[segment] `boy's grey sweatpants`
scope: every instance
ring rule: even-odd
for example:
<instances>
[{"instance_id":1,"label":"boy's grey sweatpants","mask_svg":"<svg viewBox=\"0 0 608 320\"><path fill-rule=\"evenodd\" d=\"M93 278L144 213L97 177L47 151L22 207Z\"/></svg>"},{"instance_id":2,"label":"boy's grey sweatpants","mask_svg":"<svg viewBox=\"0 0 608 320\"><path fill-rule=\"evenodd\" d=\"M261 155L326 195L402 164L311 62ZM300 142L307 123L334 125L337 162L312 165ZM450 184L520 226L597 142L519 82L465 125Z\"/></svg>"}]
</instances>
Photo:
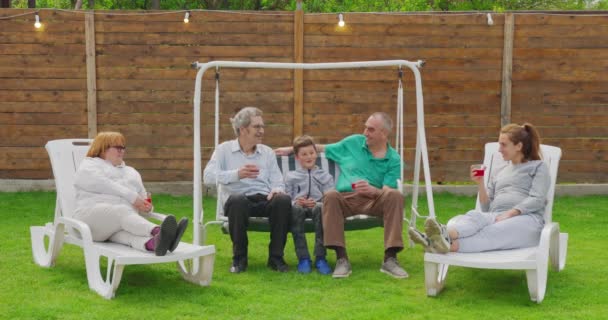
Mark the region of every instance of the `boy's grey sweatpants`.
<instances>
[{"instance_id":1,"label":"boy's grey sweatpants","mask_svg":"<svg viewBox=\"0 0 608 320\"><path fill-rule=\"evenodd\" d=\"M326 249L323 245L323 233L322 218L321 214L322 210L322 203L317 203L314 208L306 208L296 205L292 205L292 212L291 231L293 238L296 254L299 260L306 259L310 259L310 256L305 235L305 218L312 218L315 228L315 240L314 253L315 257L326 257Z\"/></svg>"},{"instance_id":2,"label":"boy's grey sweatpants","mask_svg":"<svg viewBox=\"0 0 608 320\"><path fill-rule=\"evenodd\" d=\"M89 227L94 241L105 241L107 240L129 246L139 250L146 251L145 243L152 238L151 231L156 225L150 222L136 212L134 208L124 205L98 204L88 209L80 209L74 214L74 218L86 223Z\"/></svg>"},{"instance_id":3,"label":"boy's grey sweatpants","mask_svg":"<svg viewBox=\"0 0 608 320\"><path fill-rule=\"evenodd\" d=\"M508 219L495 223L495 218L503 212L483 212L472 210L464 215L458 215L449 220L447 224L448 229L453 229L457 231L459 235L458 241L459 245L459 252L480 252L494 250L524 248L538 245L544 222L540 216L534 215L518 215Z\"/></svg>"}]
</instances>

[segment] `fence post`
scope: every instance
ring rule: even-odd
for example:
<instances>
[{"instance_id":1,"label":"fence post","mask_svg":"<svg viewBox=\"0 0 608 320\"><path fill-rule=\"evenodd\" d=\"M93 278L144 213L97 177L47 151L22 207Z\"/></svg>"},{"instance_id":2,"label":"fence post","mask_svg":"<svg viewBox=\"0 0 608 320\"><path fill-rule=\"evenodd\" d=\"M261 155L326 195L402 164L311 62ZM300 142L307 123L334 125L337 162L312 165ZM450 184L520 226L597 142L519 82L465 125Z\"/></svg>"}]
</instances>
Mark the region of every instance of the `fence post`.
<instances>
[{"instance_id":1,"label":"fence post","mask_svg":"<svg viewBox=\"0 0 608 320\"><path fill-rule=\"evenodd\" d=\"M293 125L293 133L294 137L304 134L303 133L303 70L297 68L294 72L294 84L293 88L294 92ZM298 0L296 10L294 16L294 59L296 63L303 63L303 47L304 19L302 4L302 0Z\"/></svg>"},{"instance_id":2,"label":"fence post","mask_svg":"<svg viewBox=\"0 0 608 320\"><path fill-rule=\"evenodd\" d=\"M504 34L503 60L502 67L502 79L501 102L501 127L507 124L511 123L511 105L512 83L513 42L514 30L514 13L505 13Z\"/></svg>"},{"instance_id":3,"label":"fence post","mask_svg":"<svg viewBox=\"0 0 608 320\"><path fill-rule=\"evenodd\" d=\"M96 64L95 41L94 13L89 12L85 14L85 27L86 49L86 59L87 81L87 106L88 138L94 138L97 133L97 107L96 102L97 98L96 93Z\"/></svg>"}]
</instances>

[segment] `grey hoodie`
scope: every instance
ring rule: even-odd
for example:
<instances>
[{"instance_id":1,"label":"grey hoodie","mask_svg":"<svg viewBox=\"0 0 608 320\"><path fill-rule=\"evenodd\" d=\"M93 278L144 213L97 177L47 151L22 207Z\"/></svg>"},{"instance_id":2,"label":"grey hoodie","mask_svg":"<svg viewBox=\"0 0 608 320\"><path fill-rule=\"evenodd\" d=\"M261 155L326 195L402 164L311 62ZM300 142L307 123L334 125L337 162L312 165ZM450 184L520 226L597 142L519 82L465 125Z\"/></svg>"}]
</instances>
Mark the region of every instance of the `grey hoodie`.
<instances>
[{"instance_id":1,"label":"grey hoodie","mask_svg":"<svg viewBox=\"0 0 608 320\"><path fill-rule=\"evenodd\" d=\"M293 202L298 198L313 198L317 203L321 201L325 192L335 187L333 177L328 172L316 166L314 168L310 169L299 168L294 171L290 171L286 174L285 179L286 191L290 196Z\"/></svg>"}]
</instances>

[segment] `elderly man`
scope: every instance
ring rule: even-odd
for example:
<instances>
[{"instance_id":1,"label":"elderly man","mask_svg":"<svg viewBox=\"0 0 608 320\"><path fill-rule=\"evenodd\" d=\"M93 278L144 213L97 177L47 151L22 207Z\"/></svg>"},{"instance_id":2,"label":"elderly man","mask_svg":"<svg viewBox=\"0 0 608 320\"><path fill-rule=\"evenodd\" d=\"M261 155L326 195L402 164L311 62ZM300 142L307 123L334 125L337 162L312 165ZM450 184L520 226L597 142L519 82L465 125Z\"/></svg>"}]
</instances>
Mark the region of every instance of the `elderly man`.
<instances>
[{"instance_id":1,"label":"elderly man","mask_svg":"<svg viewBox=\"0 0 608 320\"><path fill-rule=\"evenodd\" d=\"M204 171L204 180L206 184L221 183L230 195L224 206L224 210L229 222L229 231L233 245L233 261L230 269L230 273L238 273L246 271L248 264L248 244L247 229L250 216L269 217L270 227L270 237L268 267L276 271L283 272L289 271L283 257L291 214L291 199L284 191L284 185L281 172L277 164L275 155L271 148L261 143L264 135L264 123L262 117L262 111L253 107L245 107L236 114L231 120L236 139L224 142L217 147Z\"/></svg>"},{"instance_id":2,"label":"elderly man","mask_svg":"<svg viewBox=\"0 0 608 320\"><path fill-rule=\"evenodd\" d=\"M344 221L346 217L361 214L373 215L382 218L384 222L384 259L380 271L388 274L396 278L407 278L408 274L399 264L396 258L397 253L403 249L402 229L403 225L403 208L404 200L402 195L397 189L397 180L400 176L401 160L398 154L387 142L392 129L392 121L386 113L376 112L367 119L363 135L359 134L352 135L334 144L322 145L317 145L318 150L325 151L327 157L339 164L341 171L335 190L326 192L323 203L322 221L324 228L324 246L336 250L337 260L333 275L334 279L348 277L351 273L351 267L347 254L344 233ZM288 147L275 150L280 154L288 153L292 150Z\"/></svg>"}]
</instances>

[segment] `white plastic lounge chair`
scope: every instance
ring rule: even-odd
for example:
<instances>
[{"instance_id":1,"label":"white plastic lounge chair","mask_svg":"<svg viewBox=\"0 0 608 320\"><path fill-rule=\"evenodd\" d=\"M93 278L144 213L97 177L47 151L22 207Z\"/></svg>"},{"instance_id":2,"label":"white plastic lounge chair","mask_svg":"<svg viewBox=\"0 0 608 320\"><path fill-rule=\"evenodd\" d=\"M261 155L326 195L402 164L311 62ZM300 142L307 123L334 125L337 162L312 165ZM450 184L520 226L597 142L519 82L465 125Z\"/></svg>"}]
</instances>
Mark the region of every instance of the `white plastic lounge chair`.
<instances>
[{"instance_id":1,"label":"white plastic lounge chair","mask_svg":"<svg viewBox=\"0 0 608 320\"><path fill-rule=\"evenodd\" d=\"M181 242L175 251L164 256L156 256L152 253L147 253L119 244L107 242L93 242L89 226L71 217L75 209L75 194L74 181L76 171L80 163L85 156L91 142L87 139L66 139L50 141L45 145L50 158L55 181L57 195L54 222L50 222L43 226L30 226L34 262L43 267L52 267L59 253L64 242L83 247L89 287L108 300L113 298L120 283L124 265L177 262L178 269L186 280L202 286L207 286L211 283L215 254L215 249L214 245L200 246ZM100 270L100 257L107 257L107 272L104 280ZM162 214L151 214L153 218L164 218ZM45 237L49 237L48 250L45 245Z\"/></svg>"},{"instance_id":2,"label":"white plastic lounge chair","mask_svg":"<svg viewBox=\"0 0 608 320\"><path fill-rule=\"evenodd\" d=\"M382 226L382 220L373 216L363 215L356 215L346 218L345 230L353 230L366 229L374 227ZM217 183L217 188L218 200L216 210L216 221L209 222L208 224L221 223L223 232L227 233L228 227L228 219L224 214L223 207L229 196L229 194L223 189L221 184ZM340 174L340 168L335 162L325 157L325 153L320 153L315 164L331 174L336 182ZM300 167L293 154L289 156L277 156L277 161L284 177L289 171L293 171ZM270 231L269 227L268 218L264 217L250 217L248 230L255 231ZM305 231L310 232L314 231L314 226L311 219L306 219ZM400 191L402 192L402 183L396 181Z\"/></svg>"},{"instance_id":3,"label":"white plastic lounge chair","mask_svg":"<svg viewBox=\"0 0 608 320\"><path fill-rule=\"evenodd\" d=\"M545 225L542 231L538 247L509 250L502 250L477 253L457 253L439 254L425 253L424 262L426 290L428 296L437 296L443 288L446 280L449 265L465 267L487 269L498 269L525 270L526 274L529 293L532 301L539 303L543 301L545 295L549 260L555 271L561 271L565 267L568 237L568 233L560 233L559 223L552 221L552 211L556 181L561 152L561 148L541 144L542 155L550 170L551 182L547 195L547 202L544 214ZM501 168L506 164L498 150L498 143L486 143L484 162L486 167L485 182ZM476 208L480 209L479 198Z\"/></svg>"}]
</instances>

